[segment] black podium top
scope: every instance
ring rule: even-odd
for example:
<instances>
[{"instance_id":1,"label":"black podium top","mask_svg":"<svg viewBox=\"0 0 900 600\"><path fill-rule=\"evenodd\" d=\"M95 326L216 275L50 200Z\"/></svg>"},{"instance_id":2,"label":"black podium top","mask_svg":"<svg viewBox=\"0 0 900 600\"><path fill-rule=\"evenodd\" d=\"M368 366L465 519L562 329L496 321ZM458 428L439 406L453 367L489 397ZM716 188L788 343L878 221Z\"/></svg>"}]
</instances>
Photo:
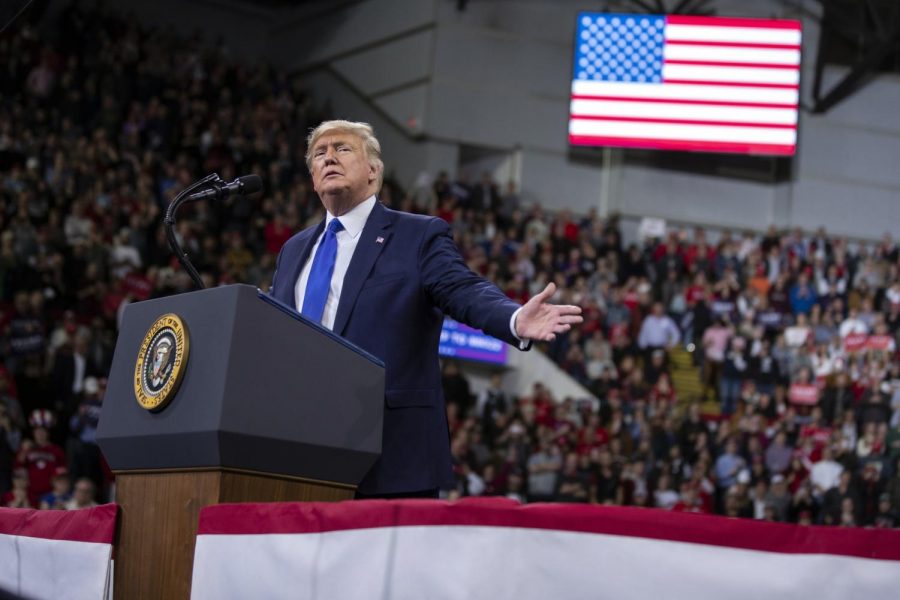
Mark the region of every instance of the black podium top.
<instances>
[{"instance_id":1,"label":"black podium top","mask_svg":"<svg viewBox=\"0 0 900 600\"><path fill-rule=\"evenodd\" d=\"M223 467L357 485L380 454L384 397L384 367L379 360L247 285L232 285L127 305L114 357L98 431L98 442L112 470L131 470ZM143 339L154 322L164 313L178 314L189 334L190 349L181 386L170 404L156 413L139 406L135 396L135 367Z\"/></svg>"}]
</instances>

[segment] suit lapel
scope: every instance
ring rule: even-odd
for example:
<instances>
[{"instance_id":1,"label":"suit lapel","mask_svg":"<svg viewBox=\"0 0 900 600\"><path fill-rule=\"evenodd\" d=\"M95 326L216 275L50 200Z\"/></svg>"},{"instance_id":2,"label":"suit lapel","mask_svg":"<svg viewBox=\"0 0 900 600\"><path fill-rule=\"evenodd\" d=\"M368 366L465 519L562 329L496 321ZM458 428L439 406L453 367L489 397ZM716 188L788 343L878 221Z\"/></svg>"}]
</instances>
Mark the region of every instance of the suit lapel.
<instances>
[{"instance_id":1,"label":"suit lapel","mask_svg":"<svg viewBox=\"0 0 900 600\"><path fill-rule=\"evenodd\" d=\"M286 273L287 280L286 285L282 288L283 297L277 299L296 309L296 302L295 291L297 282L303 267L307 261L312 248L324 229L324 218L311 232L305 239L299 240L299 254L296 260L292 261L288 266Z\"/></svg>"},{"instance_id":2,"label":"suit lapel","mask_svg":"<svg viewBox=\"0 0 900 600\"><path fill-rule=\"evenodd\" d=\"M344 279L333 330L337 334L342 335L363 284L371 271L378 257L392 235L390 231L391 221L388 211L377 201L361 233L360 237Z\"/></svg>"}]
</instances>

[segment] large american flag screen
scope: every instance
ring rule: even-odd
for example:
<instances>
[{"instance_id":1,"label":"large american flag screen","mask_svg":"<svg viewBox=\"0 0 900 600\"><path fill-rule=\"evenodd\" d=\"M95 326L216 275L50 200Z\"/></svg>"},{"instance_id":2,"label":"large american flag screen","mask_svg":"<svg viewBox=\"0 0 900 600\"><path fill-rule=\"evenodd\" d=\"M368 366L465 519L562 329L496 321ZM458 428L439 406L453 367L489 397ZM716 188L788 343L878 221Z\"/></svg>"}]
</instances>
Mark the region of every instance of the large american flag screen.
<instances>
[{"instance_id":1,"label":"large american flag screen","mask_svg":"<svg viewBox=\"0 0 900 600\"><path fill-rule=\"evenodd\" d=\"M578 16L569 120L569 142L574 145L627 147L768 155L794 155L796 147L801 50L801 26L799 21L781 20L595 13L583 12Z\"/></svg>"}]
</instances>

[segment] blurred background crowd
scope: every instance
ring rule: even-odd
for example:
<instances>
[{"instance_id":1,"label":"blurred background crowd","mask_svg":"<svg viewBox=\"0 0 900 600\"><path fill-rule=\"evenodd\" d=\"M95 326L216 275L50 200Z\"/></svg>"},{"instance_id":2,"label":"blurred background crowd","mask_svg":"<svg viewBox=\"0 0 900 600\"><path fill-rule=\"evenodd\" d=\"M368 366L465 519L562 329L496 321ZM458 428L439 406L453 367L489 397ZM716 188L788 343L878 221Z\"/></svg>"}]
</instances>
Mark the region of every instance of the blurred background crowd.
<instances>
[{"instance_id":1,"label":"blurred background crowd","mask_svg":"<svg viewBox=\"0 0 900 600\"><path fill-rule=\"evenodd\" d=\"M380 199L388 206L448 220L467 264L521 303L553 280L560 290L555 301L582 305L586 323L541 349L591 394L563 399L539 384L525 397L505 393L500 372L487 390L474 394L458 363L444 364L444 384L457 485L443 495L503 495L525 501L610 503L810 524L900 527L900 250L888 235L877 242L841 239L822 231L729 232L687 228L626 243L616 218L543 211L540 205L524 205L514 186L477 173L426 174L406 189L390 176L391 156L385 156L388 174ZM0 492L3 507L77 508L110 499L115 487L94 440L119 323L126 304L190 290L192 284L167 249L161 218L170 199L188 184L215 170L226 180L256 172L267 184L262 196L186 206L178 227L178 238L209 286L246 282L267 289L279 248L292 234L324 217L302 159L307 130L329 115L297 78L262 65L249 68L230 60L226 47L144 28L112 12L72 6L51 35L40 36L27 23L0 38Z\"/></svg>"}]
</instances>

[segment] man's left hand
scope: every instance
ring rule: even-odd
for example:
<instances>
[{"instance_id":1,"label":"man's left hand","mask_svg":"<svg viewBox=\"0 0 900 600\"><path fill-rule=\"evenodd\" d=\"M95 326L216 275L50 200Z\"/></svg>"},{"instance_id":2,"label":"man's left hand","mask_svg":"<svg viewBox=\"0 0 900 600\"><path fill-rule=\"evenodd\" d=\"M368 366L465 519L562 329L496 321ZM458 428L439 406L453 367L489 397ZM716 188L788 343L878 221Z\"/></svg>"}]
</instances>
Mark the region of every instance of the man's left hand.
<instances>
[{"instance_id":1,"label":"man's left hand","mask_svg":"<svg viewBox=\"0 0 900 600\"><path fill-rule=\"evenodd\" d=\"M529 300L517 315L515 327L516 333L520 339L538 341L553 341L557 334L569 331L572 325L582 323L581 308L573 305L553 305L548 302L556 290L555 284L550 282L544 290Z\"/></svg>"}]
</instances>

